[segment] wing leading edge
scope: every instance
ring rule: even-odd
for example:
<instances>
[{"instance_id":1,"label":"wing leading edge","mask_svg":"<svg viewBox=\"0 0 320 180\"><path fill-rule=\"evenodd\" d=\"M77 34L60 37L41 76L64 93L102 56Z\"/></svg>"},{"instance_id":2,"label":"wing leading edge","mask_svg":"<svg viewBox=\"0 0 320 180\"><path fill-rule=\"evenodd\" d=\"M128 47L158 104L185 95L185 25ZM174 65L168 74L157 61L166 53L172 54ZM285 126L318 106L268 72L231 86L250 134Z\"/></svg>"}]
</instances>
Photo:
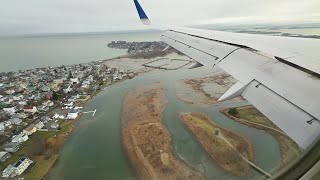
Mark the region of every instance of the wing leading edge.
<instances>
[{"instance_id":1,"label":"wing leading edge","mask_svg":"<svg viewBox=\"0 0 320 180\"><path fill-rule=\"evenodd\" d=\"M320 134L320 98L319 94L320 90L320 54L317 49L320 47L320 40L314 39L295 38L234 33L193 29L189 28L167 27L161 36L161 40L195 60L204 65L210 67L218 66L238 80L238 82L226 92L219 100L227 100L241 95L256 107L304 149L308 148ZM151 25L150 21L147 25Z\"/></svg>"}]
</instances>

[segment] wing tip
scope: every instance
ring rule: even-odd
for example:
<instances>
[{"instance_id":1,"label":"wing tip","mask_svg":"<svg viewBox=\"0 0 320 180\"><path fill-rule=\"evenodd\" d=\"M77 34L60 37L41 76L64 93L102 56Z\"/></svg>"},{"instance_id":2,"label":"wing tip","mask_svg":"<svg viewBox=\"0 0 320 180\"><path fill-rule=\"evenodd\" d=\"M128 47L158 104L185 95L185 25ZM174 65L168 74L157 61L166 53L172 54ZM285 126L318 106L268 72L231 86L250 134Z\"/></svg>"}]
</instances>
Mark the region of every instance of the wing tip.
<instances>
[{"instance_id":1,"label":"wing tip","mask_svg":"<svg viewBox=\"0 0 320 180\"><path fill-rule=\"evenodd\" d=\"M147 25L151 25L151 21L150 20L143 9L138 1L139 0L133 0L137 11L140 19L141 20L143 24Z\"/></svg>"}]
</instances>

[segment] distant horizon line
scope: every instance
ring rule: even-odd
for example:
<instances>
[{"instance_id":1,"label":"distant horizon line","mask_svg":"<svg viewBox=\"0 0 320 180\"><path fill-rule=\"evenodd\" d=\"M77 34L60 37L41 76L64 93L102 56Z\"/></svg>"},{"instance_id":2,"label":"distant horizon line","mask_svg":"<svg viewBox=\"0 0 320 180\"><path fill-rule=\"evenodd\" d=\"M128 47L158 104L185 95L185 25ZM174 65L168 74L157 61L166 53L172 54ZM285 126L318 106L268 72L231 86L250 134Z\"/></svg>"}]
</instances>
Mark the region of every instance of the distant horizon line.
<instances>
[{"instance_id":1,"label":"distant horizon line","mask_svg":"<svg viewBox=\"0 0 320 180\"><path fill-rule=\"evenodd\" d=\"M134 30L124 30L102 31L80 32L52 32L44 33L46 32L40 33L42 32L36 33L31 33L7 35L0 35L0 39L7 38L20 38L27 37L25 38L31 37L29 38L36 37L61 36L70 36L91 35L116 34L137 33L153 33L162 32L161 30L153 29L138 29ZM241 24L237 25L233 24L227 25L212 24L200 25L191 25L185 27L200 28L206 28L210 30L227 30L247 28L285 28L297 29L306 28L320 28L320 23L300 23L296 24Z\"/></svg>"}]
</instances>

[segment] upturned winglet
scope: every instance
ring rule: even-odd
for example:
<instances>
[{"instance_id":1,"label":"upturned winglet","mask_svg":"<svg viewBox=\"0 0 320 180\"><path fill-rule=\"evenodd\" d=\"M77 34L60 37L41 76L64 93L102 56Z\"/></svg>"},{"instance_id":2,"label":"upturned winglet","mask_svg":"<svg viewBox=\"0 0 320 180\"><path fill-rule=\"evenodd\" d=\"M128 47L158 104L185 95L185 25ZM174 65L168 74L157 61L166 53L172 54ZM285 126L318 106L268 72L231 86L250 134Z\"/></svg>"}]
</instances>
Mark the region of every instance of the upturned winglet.
<instances>
[{"instance_id":1,"label":"upturned winglet","mask_svg":"<svg viewBox=\"0 0 320 180\"><path fill-rule=\"evenodd\" d=\"M141 21L142 21L143 24L147 25L151 25L151 21L150 20L146 14L138 1L139 0L133 0L135 5Z\"/></svg>"}]
</instances>

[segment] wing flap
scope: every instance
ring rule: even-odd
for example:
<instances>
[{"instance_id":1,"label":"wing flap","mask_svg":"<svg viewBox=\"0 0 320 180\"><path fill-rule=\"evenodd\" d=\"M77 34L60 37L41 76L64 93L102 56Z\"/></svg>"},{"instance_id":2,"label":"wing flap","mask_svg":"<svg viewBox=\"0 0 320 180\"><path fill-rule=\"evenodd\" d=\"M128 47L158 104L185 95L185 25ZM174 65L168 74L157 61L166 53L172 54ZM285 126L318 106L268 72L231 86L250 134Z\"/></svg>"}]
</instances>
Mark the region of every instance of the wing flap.
<instances>
[{"instance_id":1,"label":"wing flap","mask_svg":"<svg viewBox=\"0 0 320 180\"><path fill-rule=\"evenodd\" d=\"M245 98L270 119L282 130L290 137L301 147L304 149L308 148L320 134L320 122L316 120L309 114L300 108L288 101L259 82L257 81L252 81L243 92L242 95Z\"/></svg>"}]
</instances>

